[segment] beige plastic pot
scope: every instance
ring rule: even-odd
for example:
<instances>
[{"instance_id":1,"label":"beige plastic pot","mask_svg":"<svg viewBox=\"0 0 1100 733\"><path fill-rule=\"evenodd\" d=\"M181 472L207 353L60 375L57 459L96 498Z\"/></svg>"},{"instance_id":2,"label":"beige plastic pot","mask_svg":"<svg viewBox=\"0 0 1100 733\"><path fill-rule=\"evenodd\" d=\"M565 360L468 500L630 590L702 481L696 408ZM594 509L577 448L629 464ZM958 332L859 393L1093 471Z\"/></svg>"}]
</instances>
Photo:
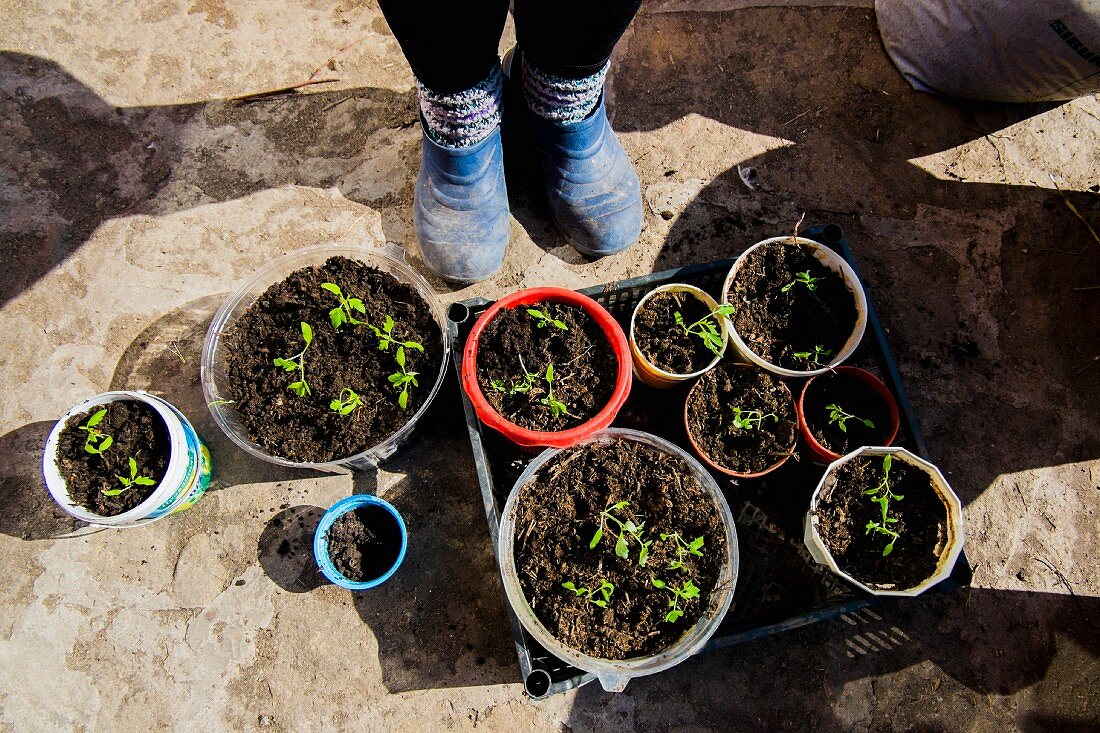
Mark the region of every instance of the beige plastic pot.
<instances>
[{"instance_id":1,"label":"beige plastic pot","mask_svg":"<svg viewBox=\"0 0 1100 733\"><path fill-rule=\"evenodd\" d=\"M766 239L751 246L737 258L725 280L722 291L722 302L730 302L730 293L733 283L747 258L754 250L765 245L776 243L791 245L796 244L808 248L822 265L840 275L853 295L857 316L855 328L843 346L828 364L818 369L799 371L786 368L770 363L754 352L736 331L731 321L729 329L730 339L740 360L757 365L774 373L789 377L805 377L823 373L848 359L861 342L867 325L868 309L865 293L859 280L851 266L838 254L828 247L813 240L801 237L784 236Z\"/></svg>"},{"instance_id":2,"label":"beige plastic pot","mask_svg":"<svg viewBox=\"0 0 1100 733\"><path fill-rule=\"evenodd\" d=\"M697 287L685 284L671 283L656 288L645 295L635 307L630 323L629 340L634 372L645 384L661 389L667 389L698 377L718 364L727 350L730 327L729 321L723 317L718 318L723 344L721 350L704 368L687 374L679 374L667 371L655 365L646 358L637 345L635 337L635 321L640 310L649 299L662 292L684 292L702 301L711 313L718 309L718 303L709 294Z\"/></svg>"},{"instance_id":3,"label":"beige plastic pot","mask_svg":"<svg viewBox=\"0 0 1100 733\"><path fill-rule=\"evenodd\" d=\"M917 596L950 576L964 543L963 519L961 502L940 471L936 466L900 447L863 447L844 456L829 465L812 495L809 509L804 518L804 542L812 557L819 563L826 566L839 577L876 596ZM933 488L945 504L947 511L947 538L940 553L935 572L916 586L901 590L891 586L869 585L854 577L840 568L825 545L817 530L818 518L817 511L820 494L829 483L832 475L838 467L858 457L867 456L882 456L891 454L895 461L901 461L919 469L929 476Z\"/></svg>"}]
</instances>

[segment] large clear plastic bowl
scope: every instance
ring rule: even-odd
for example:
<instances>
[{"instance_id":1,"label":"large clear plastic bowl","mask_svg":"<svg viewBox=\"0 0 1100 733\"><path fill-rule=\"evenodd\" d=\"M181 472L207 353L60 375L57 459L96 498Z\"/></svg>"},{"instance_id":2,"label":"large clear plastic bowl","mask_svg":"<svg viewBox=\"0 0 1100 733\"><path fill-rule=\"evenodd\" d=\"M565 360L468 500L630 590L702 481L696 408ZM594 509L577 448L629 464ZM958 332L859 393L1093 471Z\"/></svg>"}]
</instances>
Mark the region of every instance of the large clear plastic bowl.
<instances>
[{"instance_id":1,"label":"large clear plastic bowl","mask_svg":"<svg viewBox=\"0 0 1100 733\"><path fill-rule=\"evenodd\" d=\"M215 315L205 339L200 372L204 395L215 422L236 445L255 457L283 466L339 473L376 466L395 452L410 436L416 425L436 396L445 377L452 341L444 311L427 281L405 262L404 251L395 245L387 244L384 248L338 243L333 243L294 251L261 268L225 302ZM224 366L226 355L226 347L222 336L269 287L281 281L294 271L323 263L333 256L343 256L375 267L414 287L431 308L441 334L442 352L438 375L425 401L402 427L376 445L360 453L331 461L318 463L296 462L270 454L252 440L233 406L224 402L229 392Z\"/></svg>"},{"instance_id":2,"label":"large clear plastic bowl","mask_svg":"<svg viewBox=\"0 0 1100 733\"><path fill-rule=\"evenodd\" d=\"M632 678L660 672L680 663L700 649L716 631L731 604L738 575L739 559L737 533L729 506L714 479L694 458L677 446L661 438L644 432L618 428L608 428L567 449L548 449L535 458L517 480L503 509L499 535L498 555L506 596L521 624L547 651L577 668L594 674L606 691L621 692ZM516 570L514 553L515 505L521 488L546 464L564 450L573 450L590 443L608 444L621 440L640 443L682 459L717 507L726 531L727 558L704 613L675 643L657 654L621 660L610 660L589 656L562 644L539 620L524 595Z\"/></svg>"}]
</instances>

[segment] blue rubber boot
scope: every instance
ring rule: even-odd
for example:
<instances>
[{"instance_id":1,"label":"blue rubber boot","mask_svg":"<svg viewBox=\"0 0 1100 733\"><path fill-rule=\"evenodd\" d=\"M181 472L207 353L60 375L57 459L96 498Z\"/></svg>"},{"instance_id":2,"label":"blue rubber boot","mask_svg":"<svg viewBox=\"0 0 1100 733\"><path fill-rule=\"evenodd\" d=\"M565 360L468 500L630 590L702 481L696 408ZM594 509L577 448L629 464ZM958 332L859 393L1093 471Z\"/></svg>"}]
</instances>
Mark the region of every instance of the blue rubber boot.
<instances>
[{"instance_id":1,"label":"blue rubber boot","mask_svg":"<svg viewBox=\"0 0 1100 733\"><path fill-rule=\"evenodd\" d=\"M627 248L639 238L642 225L642 206L639 179L630 160L607 120L604 98L601 94L599 104L586 118L577 123L563 124L529 114L535 129L537 147L552 219L579 252L592 257L609 255Z\"/></svg>"},{"instance_id":2,"label":"blue rubber boot","mask_svg":"<svg viewBox=\"0 0 1100 733\"><path fill-rule=\"evenodd\" d=\"M426 264L430 270L446 280L466 284L488 279L499 269L503 261L510 234L510 214L504 172L500 131L498 127L487 138L472 146L456 148L439 145L424 132L422 163L415 190L413 207L415 232Z\"/></svg>"}]
</instances>

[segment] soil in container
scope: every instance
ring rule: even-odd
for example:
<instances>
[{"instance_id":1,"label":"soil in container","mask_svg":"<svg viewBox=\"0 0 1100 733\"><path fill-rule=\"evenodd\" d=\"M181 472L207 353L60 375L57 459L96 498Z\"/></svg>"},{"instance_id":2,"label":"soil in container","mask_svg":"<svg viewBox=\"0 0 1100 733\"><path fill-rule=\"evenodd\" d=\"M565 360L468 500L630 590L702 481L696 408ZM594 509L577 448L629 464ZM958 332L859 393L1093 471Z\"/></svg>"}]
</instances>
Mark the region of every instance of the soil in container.
<instances>
[{"instance_id":1,"label":"soil in container","mask_svg":"<svg viewBox=\"0 0 1100 733\"><path fill-rule=\"evenodd\" d=\"M938 559L947 541L947 507L932 486L929 476L919 469L899 460L890 460L888 472L884 470L888 456L861 457L846 462L829 475L820 494L816 511L819 535L841 569L868 585L879 586L891 585L899 589L912 588L936 572ZM894 497L887 502L887 518L897 520L884 523L881 504L876 500L886 488ZM869 524L883 526L898 537L869 528ZM884 555L887 546L892 544L891 550Z\"/></svg>"},{"instance_id":2,"label":"soil in container","mask_svg":"<svg viewBox=\"0 0 1100 733\"><path fill-rule=\"evenodd\" d=\"M168 470L171 448L167 426L154 408L140 402L123 400L96 407L70 418L59 434L57 463L70 497L74 503L100 516L116 516L136 507L151 495ZM92 422L90 430L81 430ZM131 467L130 458L134 461L135 470ZM101 412L102 416L97 421L95 416Z\"/></svg>"},{"instance_id":3,"label":"soil in container","mask_svg":"<svg viewBox=\"0 0 1100 733\"><path fill-rule=\"evenodd\" d=\"M384 508L376 505L364 505L344 514L337 518L328 531L328 553L335 568L345 577L354 582L366 582L384 575L397 560L401 545L401 535L399 526L393 515Z\"/></svg>"},{"instance_id":4,"label":"soil in container","mask_svg":"<svg viewBox=\"0 0 1100 733\"><path fill-rule=\"evenodd\" d=\"M737 333L753 352L769 363L792 370L808 371L828 364L844 346L856 327L857 315L854 297L841 276L820 263L805 246L773 242L757 247L744 260L733 283L729 298L736 309L731 318Z\"/></svg>"},{"instance_id":5,"label":"soil in container","mask_svg":"<svg viewBox=\"0 0 1100 733\"><path fill-rule=\"evenodd\" d=\"M481 333L477 354L477 378L480 389L492 408L508 421L526 429L547 432L558 432L580 425L597 415L611 399L618 371L618 363L611 345L598 324L581 307L551 302L539 303L500 311Z\"/></svg>"},{"instance_id":6,"label":"soil in container","mask_svg":"<svg viewBox=\"0 0 1100 733\"><path fill-rule=\"evenodd\" d=\"M687 333L685 328L708 316L711 308L688 292L669 292L665 291L649 298L636 314L634 322L634 338L639 350L651 364L673 374L690 374L706 368L716 357L699 336ZM676 321L676 313L681 315L682 325ZM714 324L720 330L720 323L715 317Z\"/></svg>"},{"instance_id":7,"label":"soil in container","mask_svg":"<svg viewBox=\"0 0 1100 733\"><path fill-rule=\"evenodd\" d=\"M891 436L893 426L889 410L883 399L866 381L842 371L818 375L806 393L803 403L803 410L808 428L818 442L832 452L843 455L859 447L885 445ZM840 412L835 411L829 406L835 406ZM836 415L837 419L831 420L831 415ZM865 423L870 420L871 426Z\"/></svg>"},{"instance_id":8,"label":"soil in container","mask_svg":"<svg viewBox=\"0 0 1100 733\"><path fill-rule=\"evenodd\" d=\"M322 265L299 269L265 291L225 333L228 394L251 439L269 453L297 462L326 462L358 454L380 443L403 426L428 397L442 364L442 337L429 305L415 288L378 269L345 257L332 257ZM309 323L312 340L307 347L301 323ZM345 315L338 329L331 320L338 311ZM321 286L330 282L340 289L339 295ZM303 379L309 389L291 388Z\"/></svg>"},{"instance_id":9,"label":"soil in container","mask_svg":"<svg viewBox=\"0 0 1100 733\"><path fill-rule=\"evenodd\" d=\"M515 558L517 573L525 597L544 626L566 645L591 656L608 659L623 659L654 654L671 645L701 617L726 559L725 532L718 509L682 459L636 443L621 440L610 444L587 444L561 452L521 489L515 507ZM648 549L644 566L641 562L643 541ZM673 589L685 591L690 598L675 596ZM695 543L698 556L683 549ZM682 616L668 621L673 610L682 611ZM632 535L620 522L638 528ZM570 582L580 593L565 587ZM665 587L654 586L654 578Z\"/></svg>"},{"instance_id":10,"label":"soil in container","mask_svg":"<svg viewBox=\"0 0 1100 733\"><path fill-rule=\"evenodd\" d=\"M726 361L703 375L689 394L687 405L687 424L695 443L711 462L725 469L739 473L757 473L774 466L793 450L796 439L797 420L792 395L786 385L763 370Z\"/></svg>"}]
</instances>

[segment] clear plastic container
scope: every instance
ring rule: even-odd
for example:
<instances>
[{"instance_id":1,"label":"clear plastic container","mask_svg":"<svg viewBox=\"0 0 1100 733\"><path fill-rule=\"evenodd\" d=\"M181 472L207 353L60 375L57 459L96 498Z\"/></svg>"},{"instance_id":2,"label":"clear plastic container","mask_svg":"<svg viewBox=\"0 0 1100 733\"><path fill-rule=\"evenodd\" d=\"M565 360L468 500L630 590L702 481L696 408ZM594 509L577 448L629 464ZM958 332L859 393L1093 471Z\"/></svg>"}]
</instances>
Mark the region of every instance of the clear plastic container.
<instances>
[{"instance_id":1,"label":"clear plastic container","mask_svg":"<svg viewBox=\"0 0 1100 733\"><path fill-rule=\"evenodd\" d=\"M190 509L203 495L209 484L212 469L210 453L186 417L167 401L143 391L112 391L87 399L68 410L55 425L48 436L43 455L43 475L49 492L58 505L73 517L95 526L122 528L143 526L165 516ZM169 462L164 476L147 499L137 506L123 513L111 516L98 515L75 503L70 496L65 480L59 470L57 459L60 434L71 417L99 407L122 401L142 402L157 412L166 425L170 444Z\"/></svg>"},{"instance_id":2,"label":"clear plastic container","mask_svg":"<svg viewBox=\"0 0 1100 733\"><path fill-rule=\"evenodd\" d=\"M563 449L548 449L535 458L517 480L502 511L499 538L498 554L506 596L521 624L548 652L578 668L596 675L605 691L621 692L632 678L660 672L678 664L699 650L716 631L730 606L737 580L739 561L737 533L729 506L714 479L695 459L677 446L659 437L639 431L611 427L587 438L568 450L591 443L607 444L622 440L637 442L682 459L713 501L722 519L726 532L727 559L703 615L675 643L657 654L621 660L611 660L593 657L566 646L550 633L537 617L524 595L516 570L514 553L515 505L521 488L546 464L554 459Z\"/></svg>"},{"instance_id":3,"label":"clear plastic container","mask_svg":"<svg viewBox=\"0 0 1100 733\"><path fill-rule=\"evenodd\" d=\"M392 243L381 248L351 244L333 243L294 251L261 268L224 303L213 318L204 343L201 366L201 378L205 399L216 423L236 445L255 457L283 466L339 473L376 466L395 452L409 438L417 423L435 398L444 380L452 343L444 311L428 282L405 261L405 252ZM442 352L438 375L425 401L402 427L376 445L360 453L331 461L318 463L297 462L268 453L252 440L233 406L226 402L229 392L224 367L226 348L222 336L269 287L281 281L294 271L323 263L332 256L343 256L375 267L414 287L431 308L441 333Z\"/></svg>"},{"instance_id":4,"label":"clear plastic container","mask_svg":"<svg viewBox=\"0 0 1100 733\"><path fill-rule=\"evenodd\" d=\"M778 366L767 361L753 351L738 333L731 320L729 330L730 338L741 361L755 364L771 372L788 377L806 377L823 373L840 364L850 357L859 345L865 332L868 318L868 306L865 292L853 269L842 256L819 242L798 236L794 242L809 249L817 260L825 267L840 275L853 295L857 318L853 332L827 365L818 369L799 371ZM791 235L766 239L751 246L737 258L725 280L722 290L722 302L728 303L733 282L746 259L755 249L773 243L791 244Z\"/></svg>"}]
</instances>

